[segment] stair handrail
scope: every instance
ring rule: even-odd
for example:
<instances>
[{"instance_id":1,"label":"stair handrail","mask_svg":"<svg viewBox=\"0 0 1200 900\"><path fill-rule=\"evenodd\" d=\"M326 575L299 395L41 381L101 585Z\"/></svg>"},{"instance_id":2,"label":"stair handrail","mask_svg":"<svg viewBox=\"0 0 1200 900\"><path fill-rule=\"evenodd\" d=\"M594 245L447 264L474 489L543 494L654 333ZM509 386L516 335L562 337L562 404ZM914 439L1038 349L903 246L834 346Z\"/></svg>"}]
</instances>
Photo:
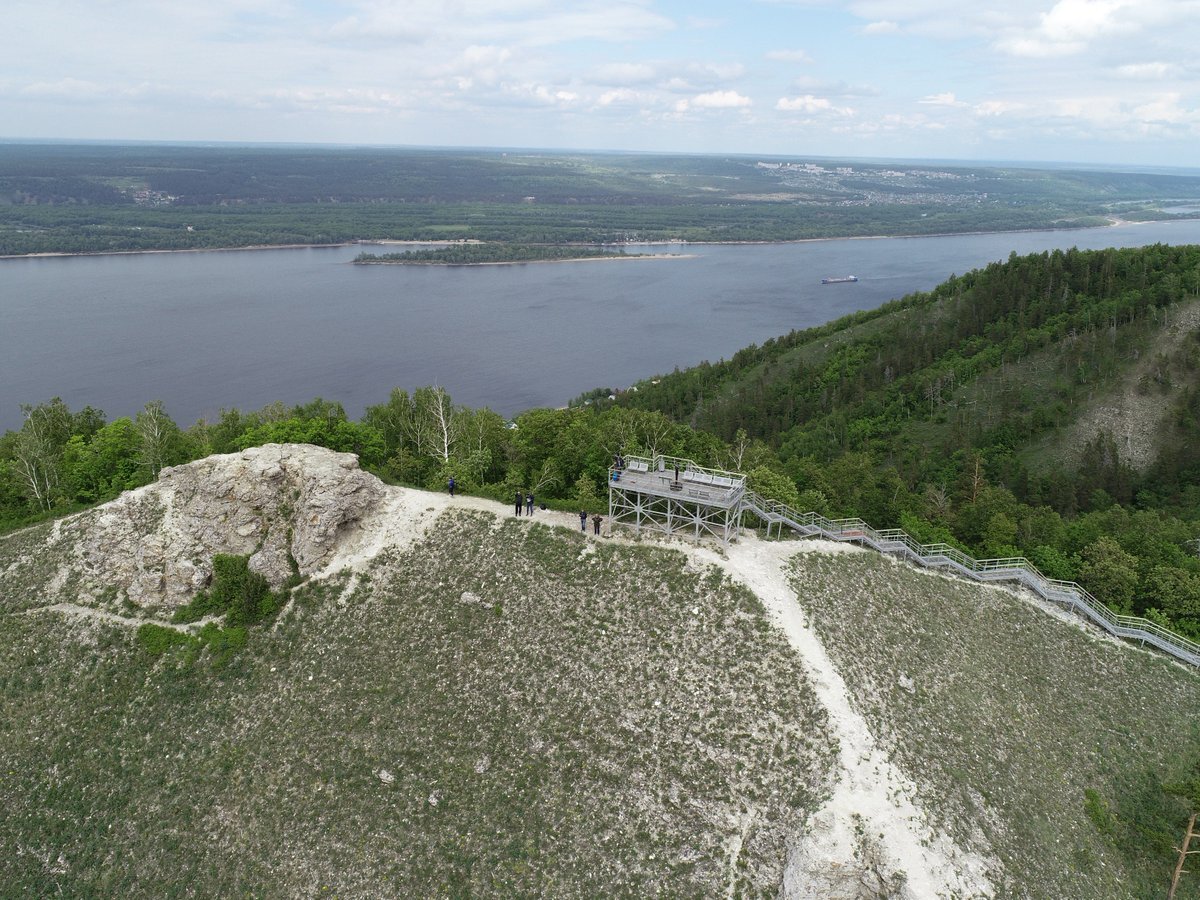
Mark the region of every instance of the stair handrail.
<instances>
[{"instance_id":1,"label":"stair handrail","mask_svg":"<svg viewBox=\"0 0 1200 900\"><path fill-rule=\"evenodd\" d=\"M876 530L859 518L830 519L816 512L799 512L781 501L766 498L748 489L743 494L743 506L770 524L783 524L810 536L820 535L833 540L859 542L880 552L902 552L912 560L928 568L949 564L978 581L1019 581L1048 601L1068 604L1115 636L1151 644L1185 662L1200 667L1200 644L1145 618L1115 613L1077 582L1048 578L1026 557L977 559L945 542L922 544L902 529Z\"/></svg>"}]
</instances>

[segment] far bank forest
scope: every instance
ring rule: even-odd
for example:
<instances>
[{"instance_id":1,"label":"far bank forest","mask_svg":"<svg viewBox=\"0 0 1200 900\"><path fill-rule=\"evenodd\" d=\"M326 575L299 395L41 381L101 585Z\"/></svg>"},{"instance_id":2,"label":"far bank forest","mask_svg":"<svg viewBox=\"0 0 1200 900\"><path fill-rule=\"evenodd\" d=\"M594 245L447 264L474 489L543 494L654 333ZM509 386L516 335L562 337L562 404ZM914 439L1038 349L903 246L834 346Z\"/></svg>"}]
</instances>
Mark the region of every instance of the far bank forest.
<instances>
[{"instance_id":1,"label":"far bank forest","mask_svg":"<svg viewBox=\"0 0 1200 900\"><path fill-rule=\"evenodd\" d=\"M979 558L1026 556L1047 576L1078 581L1117 612L1142 615L1197 640L1200 634L1200 247L1153 246L1130 250L1050 252L1015 258L950 280L933 290L741 350L733 358L647 379L625 392L600 387L562 409L531 409L509 423L491 410L460 407L442 388L395 389L354 421L335 400L222 412L218 419L180 428L160 402L151 401L134 417L109 420L97 409L70 410L58 399L26 407L23 427L0 436L0 524L7 531L96 503L154 479L161 467L270 442L307 442L359 454L362 464L388 482L440 490L453 475L460 490L506 501L520 488L556 509L603 508L608 467L615 454L669 454L748 473L752 489L795 507L836 517L859 516L878 527L901 527L923 542L946 541Z\"/></svg>"},{"instance_id":2,"label":"far bank forest","mask_svg":"<svg viewBox=\"0 0 1200 900\"><path fill-rule=\"evenodd\" d=\"M1118 219L1140 221L1194 217L1200 182L1196 175L848 160L732 156L374 148L151 145L89 145L0 143L0 256L46 253L97 253L387 241L480 241L512 244L603 245L674 241L711 242L770 241L884 235L927 235L1101 226Z\"/></svg>"},{"instance_id":3,"label":"far bank forest","mask_svg":"<svg viewBox=\"0 0 1200 900\"><path fill-rule=\"evenodd\" d=\"M476 265L496 265L512 263L571 261L600 259L645 258L647 254L626 254L623 250L570 245L534 245L495 243L468 243L424 250L412 250L381 254L362 252L353 260L356 265L437 265L453 266Z\"/></svg>"}]
</instances>

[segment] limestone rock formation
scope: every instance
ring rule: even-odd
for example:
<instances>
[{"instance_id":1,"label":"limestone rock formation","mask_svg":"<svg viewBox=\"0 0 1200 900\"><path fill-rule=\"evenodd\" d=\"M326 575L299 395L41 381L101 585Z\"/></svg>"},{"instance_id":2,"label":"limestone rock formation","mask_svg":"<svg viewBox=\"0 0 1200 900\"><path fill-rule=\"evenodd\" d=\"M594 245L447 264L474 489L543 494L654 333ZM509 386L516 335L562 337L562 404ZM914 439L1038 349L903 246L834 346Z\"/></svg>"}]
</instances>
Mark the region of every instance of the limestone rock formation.
<instances>
[{"instance_id":1,"label":"limestone rock formation","mask_svg":"<svg viewBox=\"0 0 1200 900\"><path fill-rule=\"evenodd\" d=\"M64 523L55 538L71 547L71 567L78 575L61 580L93 598L114 586L139 607L159 607L167 612L187 602L210 580L213 554L251 554L250 566L277 587L292 573L292 559L301 574L312 574L330 563L340 542L379 506L385 492L381 481L358 468L358 457L313 446L268 444L238 453L214 456L162 471L157 482Z\"/></svg>"}]
</instances>

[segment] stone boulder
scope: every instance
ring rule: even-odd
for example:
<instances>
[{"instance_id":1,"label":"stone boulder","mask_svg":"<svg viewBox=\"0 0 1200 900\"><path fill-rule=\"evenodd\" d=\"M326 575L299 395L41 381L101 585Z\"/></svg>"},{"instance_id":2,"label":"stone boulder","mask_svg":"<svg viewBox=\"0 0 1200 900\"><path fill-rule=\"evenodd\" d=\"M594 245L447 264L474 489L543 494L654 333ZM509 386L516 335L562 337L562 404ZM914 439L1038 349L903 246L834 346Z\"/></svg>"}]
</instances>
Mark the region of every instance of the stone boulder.
<instances>
[{"instance_id":1,"label":"stone boulder","mask_svg":"<svg viewBox=\"0 0 1200 900\"><path fill-rule=\"evenodd\" d=\"M164 607L167 612L189 601L211 579L213 554L250 554L250 567L278 588L292 573L292 560L304 576L322 570L334 560L341 541L367 516L378 508L385 494L382 482L359 468L357 456L308 445L270 444L233 454L219 455L163 470L156 483L125 495L63 525L61 539L74 543L74 555L84 592L97 596L114 585L138 605Z\"/></svg>"}]
</instances>

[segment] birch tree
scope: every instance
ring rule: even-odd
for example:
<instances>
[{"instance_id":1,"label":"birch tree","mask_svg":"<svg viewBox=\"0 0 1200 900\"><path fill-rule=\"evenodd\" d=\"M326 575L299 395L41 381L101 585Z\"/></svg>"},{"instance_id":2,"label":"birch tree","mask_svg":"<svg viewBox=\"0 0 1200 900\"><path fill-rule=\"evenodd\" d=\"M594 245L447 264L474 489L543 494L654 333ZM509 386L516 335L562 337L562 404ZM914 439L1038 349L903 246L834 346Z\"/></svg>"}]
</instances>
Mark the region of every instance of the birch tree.
<instances>
[{"instance_id":1,"label":"birch tree","mask_svg":"<svg viewBox=\"0 0 1200 900\"><path fill-rule=\"evenodd\" d=\"M179 428L166 412L164 404L161 400L148 402L144 409L137 414L135 425L139 447L138 451L141 462L149 471L152 477L156 477L161 470L167 463L179 441Z\"/></svg>"},{"instance_id":2,"label":"birch tree","mask_svg":"<svg viewBox=\"0 0 1200 900\"><path fill-rule=\"evenodd\" d=\"M56 497L59 483L61 450L69 438L71 427L71 413L61 399L56 398L45 404L21 406L24 422L16 437L13 450L13 468L27 496L42 510L50 510Z\"/></svg>"},{"instance_id":3,"label":"birch tree","mask_svg":"<svg viewBox=\"0 0 1200 900\"><path fill-rule=\"evenodd\" d=\"M437 385L418 389L413 395L414 407L411 429L417 451L439 459L444 463L449 461L459 439L459 413L445 389Z\"/></svg>"}]
</instances>

